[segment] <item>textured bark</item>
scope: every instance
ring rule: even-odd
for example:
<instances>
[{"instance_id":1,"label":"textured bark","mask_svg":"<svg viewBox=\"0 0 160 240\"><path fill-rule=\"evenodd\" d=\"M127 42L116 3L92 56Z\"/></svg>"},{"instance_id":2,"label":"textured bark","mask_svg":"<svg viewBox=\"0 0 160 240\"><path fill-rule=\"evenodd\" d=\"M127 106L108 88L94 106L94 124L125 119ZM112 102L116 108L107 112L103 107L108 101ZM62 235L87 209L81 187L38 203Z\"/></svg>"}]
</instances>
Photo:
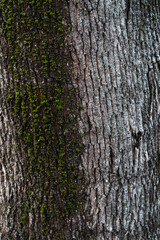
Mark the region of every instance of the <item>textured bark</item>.
<instances>
[{"instance_id":1,"label":"textured bark","mask_svg":"<svg viewBox=\"0 0 160 240\"><path fill-rule=\"evenodd\" d=\"M75 82L74 83L84 108L79 121L80 129L83 136L83 142L86 148L82 158L86 176L90 184L88 190L88 203L91 207L90 212L92 216L90 227L94 232L95 239L159 239L160 210L159 205L158 179L156 166L159 150L159 104L160 70L159 66L160 60L160 46L159 9L157 0L149 3L138 1L105 1L87 0L85 1L70 1L70 7L72 26L72 56L74 63Z\"/></svg>"},{"instance_id":2,"label":"textured bark","mask_svg":"<svg viewBox=\"0 0 160 240\"><path fill-rule=\"evenodd\" d=\"M159 8L157 0L146 3L137 0L124 0L118 1L112 0L69 0L69 7L72 31L69 37L70 47L73 63L73 83L80 102L83 106L79 116L79 128L85 149L82 155L82 168L88 185L87 194L87 200L84 208L89 216L85 221L78 215L68 220L69 229L65 230L64 239L125 240L156 240L160 239L160 193L158 189L159 179L158 163L160 154L159 137L159 119L160 109L159 105L160 71L160 46ZM24 151L21 155L16 153L16 144L14 138L16 130L9 111L6 107L5 89L7 84L2 62L2 72L0 84L1 95L0 104L0 120L1 125L0 129L1 155L0 168L1 172L0 179L0 220L1 228L0 239L40 239L38 226L39 216L33 215L34 211L30 211L28 223L28 238L19 237L17 213L22 212L24 208L23 204L28 190L28 183L25 182L22 169Z\"/></svg>"}]
</instances>

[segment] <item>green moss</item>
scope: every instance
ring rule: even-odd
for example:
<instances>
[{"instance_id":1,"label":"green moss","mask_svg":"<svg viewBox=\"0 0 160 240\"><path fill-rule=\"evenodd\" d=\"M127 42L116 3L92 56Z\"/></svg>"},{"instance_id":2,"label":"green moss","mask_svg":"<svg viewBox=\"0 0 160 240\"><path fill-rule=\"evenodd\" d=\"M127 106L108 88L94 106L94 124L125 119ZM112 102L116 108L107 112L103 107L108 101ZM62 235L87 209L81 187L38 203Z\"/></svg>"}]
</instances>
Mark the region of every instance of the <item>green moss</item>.
<instances>
[{"instance_id":1,"label":"green moss","mask_svg":"<svg viewBox=\"0 0 160 240\"><path fill-rule=\"evenodd\" d=\"M35 212L39 211L41 219L42 238L44 239L52 228L55 239L59 239L57 234L61 235L60 231L66 223L65 219L79 209L82 200L80 195L82 178L79 172L79 156L84 148L79 144L80 138L77 128L76 118L78 107L76 108L74 92L69 90L67 86L70 77L66 68L66 55L64 37L68 27L63 24L64 7L65 1L60 1L56 2L48 0L43 1L35 0L18 1L2 0L0 4L2 12L2 38L3 44L2 49L3 57L7 56L5 63L5 67L7 71L8 86L7 90L8 94L7 98L17 130L16 139L19 153L24 152L23 157L23 172L25 177L29 182L27 196L25 202L31 208L24 211L23 215L19 219L23 228L25 228L28 213L31 209L33 203L36 207Z\"/></svg>"},{"instance_id":2,"label":"green moss","mask_svg":"<svg viewBox=\"0 0 160 240\"><path fill-rule=\"evenodd\" d=\"M27 216L26 215L22 216L21 223L21 224L25 225L27 220Z\"/></svg>"}]
</instances>

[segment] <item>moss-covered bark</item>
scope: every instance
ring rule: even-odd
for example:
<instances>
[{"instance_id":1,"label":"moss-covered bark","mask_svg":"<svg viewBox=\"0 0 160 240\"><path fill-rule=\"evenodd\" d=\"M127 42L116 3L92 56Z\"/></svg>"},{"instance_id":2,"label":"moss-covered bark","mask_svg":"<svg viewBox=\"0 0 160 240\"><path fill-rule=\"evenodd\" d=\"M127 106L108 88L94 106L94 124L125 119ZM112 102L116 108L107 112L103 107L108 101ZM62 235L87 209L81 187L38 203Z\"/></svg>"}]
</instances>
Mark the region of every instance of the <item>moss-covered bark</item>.
<instances>
[{"instance_id":1,"label":"moss-covered bark","mask_svg":"<svg viewBox=\"0 0 160 240\"><path fill-rule=\"evenodd\" d=\"M19 0L15 1L7 0L2 0L0 5L1 11L1 25L2 29L1 38L2 57L6 75L6 89L7 106L11 114L16 130L16 135L17 153L20 159L22 167L23 182L18 184L23 184L25 191L21 200L19 210L9 217L14 218L15 224L9 234L7 239L12 239L14 235L18 239L70 239L66 236L69 227L68 223L68 219L78 211L81 211L82 194L82 177L78 170L79 162L79 157L83 147L79 144L80 136L78 132L76 123L77 115L77 106L73 88L70 79L69 67L71 67L69 57L69 52L67 51L64 39L69 27L65 1L39 0ZM38 232L34 229L35 225L35 220Z\"/></svg>"}]
</instances>

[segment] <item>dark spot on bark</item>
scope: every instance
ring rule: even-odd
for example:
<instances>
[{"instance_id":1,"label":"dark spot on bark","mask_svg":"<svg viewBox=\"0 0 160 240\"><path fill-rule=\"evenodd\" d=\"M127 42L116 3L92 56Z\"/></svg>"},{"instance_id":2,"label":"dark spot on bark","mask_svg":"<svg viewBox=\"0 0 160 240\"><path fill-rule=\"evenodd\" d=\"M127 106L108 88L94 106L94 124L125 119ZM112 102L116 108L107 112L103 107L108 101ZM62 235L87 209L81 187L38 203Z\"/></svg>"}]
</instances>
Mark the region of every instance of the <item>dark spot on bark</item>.
<instances>
[{"instance_id":1,"label":"dark spot on bark","mask_svg":"<svg viewBox=\"0 0 160 240\"><path fill-rule=\"evenodd\" d=\"M138 148L140 146L140 142L142 134L142 133L140 130L138 133L132 132L133 146L134 148Z\"/></svg>"},{"instance_id":2,"label":"dark spot on bark","mask_svg":"<svg viewBox=\"0 0 160 240\"><path fill-rule=\"evenodd\" d=\"M92 124L88 116L88 120L89 132L92 128Z\"/></svg>"}]
</instances>

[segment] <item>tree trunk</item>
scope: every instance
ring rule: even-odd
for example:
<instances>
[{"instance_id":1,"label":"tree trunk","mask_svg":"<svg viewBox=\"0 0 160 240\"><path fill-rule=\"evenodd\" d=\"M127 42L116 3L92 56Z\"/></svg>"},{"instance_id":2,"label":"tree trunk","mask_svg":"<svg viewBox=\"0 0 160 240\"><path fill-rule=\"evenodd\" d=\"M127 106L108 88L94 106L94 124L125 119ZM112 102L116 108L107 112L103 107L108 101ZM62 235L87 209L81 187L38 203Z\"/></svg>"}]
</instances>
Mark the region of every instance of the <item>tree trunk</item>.
<instances>
[{"instance_id":1,"label":"tree trunk","mask_svg":"<svg viewBox=\"0 0 160 240\"><path fill-rule=\"evenodd\" d=\"M17 57L23 66L24 60L24 72L20 71L16 64L11 61L15 46L11 46L12 40L6 38L5 30L2 31L1 45L2 51L1 99L0 103L1 131L0 139L1 143L0 209L1 239L19 239L26 240L30 239L101 240L160 240L160 201L159 178L160 160L159 132L160 47L159 4L157 0L149 2L137 0L106 1L88 0L70 0L69 5L61 6L58 2L52 7L58 9L52 15L60 24L53 29L52 37L59 40L54 50L48 51L43 65L43 44L45 39L50 48L50 34L43 24L42 32L38 30L36 34L42 41L35 43L34 33L28 46L34 46L28 56L25 40L16 40L20 45L20 51L25 51L25 57L18 53ZM70 20L70 31L64 30L65 40L70 53L66 49L66 45L60 35L61 20L58 11L62 13L62 17L66 22ZM53 64L53 73L50 64L46 66L45 61L49 59L51 53L57 62ZM49 128L45 120L45 116L55 115L50 121L55 123ZM69 76L64 84L59 83L59 79L64 76L64 68ZM36 61L31 53L37 44L39 51ZM33 117L36 109L32 104L34 100L35 105L42 110L37 112L38 117ZM61 101L66 102L69 94L72 103L60 105ZM3 12L3 21L9 20L10 16ZM17 14L12 26L19 26ZM30 27L28 22L23 31L30 32ZM26 14L28 5L19 9ZM15 32L21 37L23 27ZM45 2L40 13L46 19L44 12ZM51 101L46 103L42 91ZM67 56L61 67L61 56ZM29 124L25 120L24 107L28 118ZM72 96L72 86L77 97ZM30 79L31 85L22 77ZM50 7L49 2L46 6L47 12ZM26 91L25 98L20 91ZM50 23L50 31L55 25ZM14 68L19 73L14 76ZM81 154L81 141L84 147ZM64 120L68 115L69 121ZM38 133L37 126L41 126ZM72 59L68 58L71 52ZM72 71L67 70L68 65ZM73 105L77 102L75 110ZM69 16L65 17L68 10ZM18 81L22 81L19 87ZM40 16L37 20L42 21ZM63 51L62 44L65 44Z\"/></svg>"},{"instance_id":2,"label":"tree trunk","mask_svg":"<svg viewBox=\"0 0 160 240\"><path fill-rule=\"evenodd\" d=\"M136 1L70 1L70 7L72 26L72 56L74 63L75 82L74 83L84 108L80 115L79 124L83 137L83 142L86 148L82 158L89 184L88 190L92 219L89 226L94 232L95 239L159 239L160 211L159 207L158 172L156 161L159 161L159 116L160 110L159 106L160 68L160 46L159 9L157 1L148 2Z\"/></svg>"}]
</instances>

